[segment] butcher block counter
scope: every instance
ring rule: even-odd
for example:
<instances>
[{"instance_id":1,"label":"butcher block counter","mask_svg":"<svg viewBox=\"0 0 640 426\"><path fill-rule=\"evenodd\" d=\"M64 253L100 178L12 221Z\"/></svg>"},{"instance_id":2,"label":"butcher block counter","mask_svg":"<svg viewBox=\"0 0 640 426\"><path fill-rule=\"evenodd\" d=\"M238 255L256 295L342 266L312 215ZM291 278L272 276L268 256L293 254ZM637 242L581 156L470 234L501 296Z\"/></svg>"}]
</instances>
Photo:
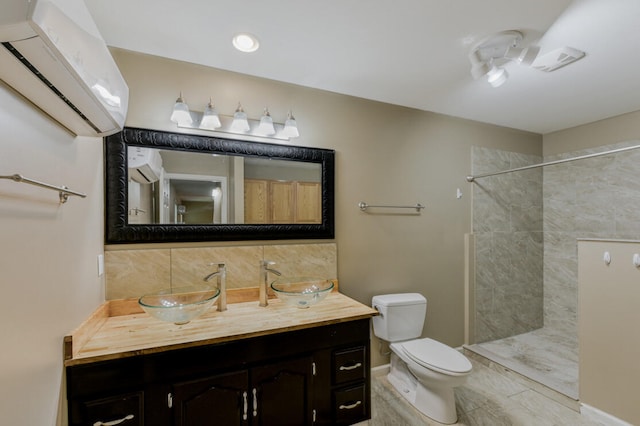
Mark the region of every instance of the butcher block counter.
<instances>
[{"instance_id":1,"label":"butcher block counter","mask_svg":"<svg viewBox=\"0 0 640 426\"><path fill-rule=\"evenodd\" d=\"M64 349L69 407L69 424L105 424L122 420L122 425L180 425L201 424L202 419L210 417L220 424L315 424L353 424L370 418L370 318L378 312L334 290L320 303L304 310L270 298L268 307L259 307L257 300L229 303L226 311L218 312L215 308L184 325L162 322L143 312L135 300L108 301L101 306L79 327L65 338Z\"/></svg>"},{"instance_id":2,"label":"butcher block counter","mask_svg":"<svg viewBox=\"0 0 640 426\"><path fill-rule=\"evenodd\" d=\"M287 305L277 299L270 299L268 307L259 307L257 301L253 301L228 304L226 312L217 312L215 307L200 317L184 325L178 325L160 321L148 315L138 307L136 300L119 300L106 302L93 313L90 318L70 335L65 337L65 365L69 366L117 358L133 356L242 339L367 318L377 315L377 311L334 290L323 302L309 308L301 309Z\"/></svg>"}]
</instances>

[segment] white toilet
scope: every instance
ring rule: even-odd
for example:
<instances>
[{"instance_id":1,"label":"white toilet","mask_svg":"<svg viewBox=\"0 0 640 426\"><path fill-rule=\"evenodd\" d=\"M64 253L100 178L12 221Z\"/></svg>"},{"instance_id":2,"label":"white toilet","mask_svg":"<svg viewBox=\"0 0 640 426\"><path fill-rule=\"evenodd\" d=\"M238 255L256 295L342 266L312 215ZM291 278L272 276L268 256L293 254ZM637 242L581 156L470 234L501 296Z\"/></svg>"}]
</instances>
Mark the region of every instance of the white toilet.
<instances>
[{"instance_id":1,"label":"white toilet","mask_svg":"<svg viewBox=\"0 0 640 426\"><path fill-rule=\"evenodd\" d=\"M378 338L391 343L391 368L387 377L397 390L414 406L425 415L441 423L452 424L457 421L454 393L454 388L463 384L473 368L470 361L458 351L444 344L428 338L418 339L421 335L426 315L427 300L419 293L404 293L373 296L372 305L381 314L372 318L374 333Z\"/></svg>"}]
</instances>

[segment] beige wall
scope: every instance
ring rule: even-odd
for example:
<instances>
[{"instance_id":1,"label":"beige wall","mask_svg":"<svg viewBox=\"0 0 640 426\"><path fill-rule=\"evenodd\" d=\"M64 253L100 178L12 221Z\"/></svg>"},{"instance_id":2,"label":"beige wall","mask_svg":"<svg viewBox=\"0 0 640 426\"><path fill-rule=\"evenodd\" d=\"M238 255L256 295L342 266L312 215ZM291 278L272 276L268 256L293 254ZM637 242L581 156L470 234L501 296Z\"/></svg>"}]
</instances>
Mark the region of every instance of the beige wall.
<instances>
[{"instance_id":1,"label":"beige wall","mask_svg":"<svg viewBox=\"0 0 640 426\"><path fill-rule=\"evenodd\" d=\"M464 336L464 234L470 232L470 185L464 179L470 171L471 146L477 145L537 155L541 155L541 136L513 130L257 78L115 49L114 56L131 89L131 99L127 126L179 131L168 119L172 105L181 90L192 109L201 111L211 95L221 114L232 114L239 100L250 118L258 118L264 106L268 106L275 121L282 122L289 107L293 109L302 136L291 143L306 146L336 149L336 240L338 248L338 276L341 292L369 305L372 295L390 292L421 292L429 301L425 334L454 346L462 344ZM371 204L412 204L419 202L427 206L419 216L406 211L401 215L363 213L356 206L361 200ZM456 188L463 191L463 199L456 199ZM376 356L374 363L383 362Z\"/></svg>"},{"instance_id":2,"label":"beige wall","mask_svg":"<svg viewBox=\"0 0 640 426\"><path fill-rule=\"evenodd\" d=\"M606 412L631 424L640 424L640 411L638 407L638 392L637 387L640 380L640 369L637 365L640 354L640 339L633 329L640 321L640 311L637 306L640 295L640 269L633 264L633 255L640 253L640 243L608 241L579 241L578 245L579 267L579 333L580 355L579 371L580 377L580 399L582 403ZM603 260L604 253L609 253L611 261L608 266Z\"/></svg>"},{"instance_id":3,"label":"beige wall","mask_svg":"<svg viewBox=\"0 0 640 426\"><path fill-rule=\"evenodd\" d=\"M624 141L640 139L640 111L636 111L607 119L568 129L547 134L543 136L543 154L545 157L558 154L613 144Z\"/></svg>"},{"instance_id":4,"label":"beige wall","mask_svg":"<svg viewBox=\"0 0 640 426\"><path fill-rule=\"evenodd\" d=\"M59 404L64 404L62 354L63 336L80 324L103 300L104 283L97 273L97 255L103 252L103 205L102 142L100 138L75 138L6 86L0 81L0 127L2 131L0 154L0 175L19 173L27 177L87 193L87 199L71 197L65 205L59 205L57 192L7 180L0 180L0 279L2 294L0 313L0 334L2 341L0 360L0 424L21 426L56 424L58 415L65 417L65 409L59 410Z\"/></svg>"},{"instance_id":5,"label":"beige wall","mask_svg":"<svg viewBox=\"0 0 640 426\"><path fill-rule=\"evenodd\" d=\"M132 92L128 125L176 131L167 118L180 89L194 109L201 109L211 95L221 112L231 113L240 99L251 117L256 118L267 104L275 120L281 122L289 108L293 108L302 134L296 144L336 149L336 235L340 288L344 293L368 304L372 295L385 292L419 291L429 298L429 313L425 334L455 346L464 342L464 234L470 231L470 186L463 178L469 173L471 145L476 145L540 155L541 136L522 132L221 71L120 51L113 51ZM103 249L103 205L102 144L98 138L75 138L5 86L0 84L0 121L3 131L0 174L19 173L88 193L87 199L72 198L63 206L57 205L57 193L4 180L0 182L0 265L4 302L0 314L3 342L0 382L3 397L0 404L3 423L20 426L64 424L64 411L57 406L63 402L62 337L76 326L104 299L104 279L97 276L96 257ZM421 202L428 207L419 215L382 215L361 213L356 204L360 201L395 204ZM456 200L456 188L462 188L464 198Z\"/></svg>"}]
</instances>

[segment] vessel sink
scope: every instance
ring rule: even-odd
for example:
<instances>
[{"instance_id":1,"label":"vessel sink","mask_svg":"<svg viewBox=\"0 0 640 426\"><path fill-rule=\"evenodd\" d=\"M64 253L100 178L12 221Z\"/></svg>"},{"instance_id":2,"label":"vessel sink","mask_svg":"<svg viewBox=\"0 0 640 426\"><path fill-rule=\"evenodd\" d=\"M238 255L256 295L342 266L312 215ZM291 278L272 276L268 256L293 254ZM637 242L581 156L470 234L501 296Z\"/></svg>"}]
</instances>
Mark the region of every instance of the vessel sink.
<instances>
[{"instance_id":1,"label":"vessel sink","mask_svg":"<svg viewBox=\"0 0 640 426\"><path fill-rule=\"evenodd\" d=\"M187 323L201 315L210 308L220 295L220 291L217 287L203 285L173 288L142 296L138 301L143 310L152 316L162 321L174 323L178 325L182 325Z\"/></svg>"},{"instance_id":2,"label":"vessel sink","mask_svg":"<svg viewBox=\"0 0 640 426\"><path fill-rule=\"evenodd\" d=\"M301 277L288 277L278 279L271 284L271 287L279 299L287 304L301 308L307 308L322 301L332 290L334 286L332 281L324 279Z\"/></svg>"}]
</instances>

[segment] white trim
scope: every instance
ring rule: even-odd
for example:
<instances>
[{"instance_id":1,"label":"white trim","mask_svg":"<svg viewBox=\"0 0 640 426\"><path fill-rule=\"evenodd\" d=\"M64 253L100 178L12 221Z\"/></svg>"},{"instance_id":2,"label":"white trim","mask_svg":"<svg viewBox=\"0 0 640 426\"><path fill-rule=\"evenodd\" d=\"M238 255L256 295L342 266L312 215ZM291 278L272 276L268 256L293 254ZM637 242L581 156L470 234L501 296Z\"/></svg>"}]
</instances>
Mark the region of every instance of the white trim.
<instances>
[{"instance_id":1,"label":"white trim","mask_svg":"<svg viewBox=\"0 0 640 426\"><path fill-rule=\"evenodd\" d=\"M371 372L372 376L377 376L385 374L388 374L390 370L390 364L386 364L379 366L371 368Z\"/></svg>"},{"instance_id":2,"label":"white trim","mask_svg":"<svg viewBox=\"0 0 640 426\"><path fill-rule=\"evenodd\" d=\"M580 411L582 415L592 420L604 422L608 425L615 426L634 426L630 423L628 423L610 414L600 410L596 408L583 403L581 403Z\"/></svg>"}]
</instances>

